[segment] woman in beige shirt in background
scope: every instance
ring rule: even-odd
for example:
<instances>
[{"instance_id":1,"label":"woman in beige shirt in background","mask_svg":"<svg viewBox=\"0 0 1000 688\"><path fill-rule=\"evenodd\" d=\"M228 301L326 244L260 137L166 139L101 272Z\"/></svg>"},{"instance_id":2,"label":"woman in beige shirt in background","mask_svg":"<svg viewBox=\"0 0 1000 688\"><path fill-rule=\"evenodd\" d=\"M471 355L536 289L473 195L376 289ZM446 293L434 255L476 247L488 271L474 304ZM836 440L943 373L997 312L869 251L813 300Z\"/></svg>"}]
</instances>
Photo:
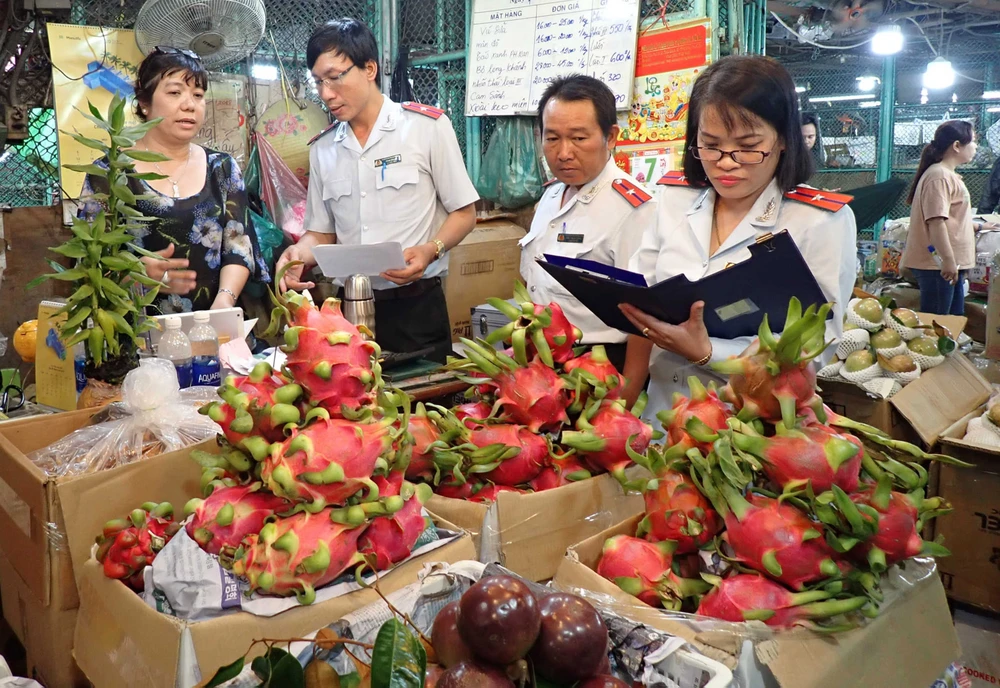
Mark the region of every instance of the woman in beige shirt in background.
<instances>
[{"instance_id":1,"label":"woman in beige shirt in background","mask_svg":"<svg viewBox=\"0 0 1000 688\"><path fill-rule=\"evenodd\" d=\"M967 271L975 265L975 237L969 193L962 179L955 171L957 166L971 161L977 155L973 128L968 122L953 120L942 123L937 129L933 140L925 146L908 199L911 209L909 232L901 263L916 275L920 292L920 310L926 313L964 315L964 284Z\"/></svg>"}]
</instances>

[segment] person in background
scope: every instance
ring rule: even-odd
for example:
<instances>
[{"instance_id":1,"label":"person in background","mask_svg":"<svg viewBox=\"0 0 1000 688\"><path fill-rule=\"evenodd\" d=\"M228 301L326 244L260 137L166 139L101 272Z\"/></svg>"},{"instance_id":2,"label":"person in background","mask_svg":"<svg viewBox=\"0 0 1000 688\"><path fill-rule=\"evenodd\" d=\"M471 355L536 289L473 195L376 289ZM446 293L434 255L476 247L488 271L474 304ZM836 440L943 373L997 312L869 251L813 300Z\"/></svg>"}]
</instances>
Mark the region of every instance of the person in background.
<instances>
[{"instance_id":1,"label":"person in background","mask_svg":"<svg viewBox=\"0 0 1000 688\"><path fill-rule=\"evenodd\" d=\"M140 63L135 84L136 115L140 121L163 119L136 142L135 149L165 154L170 160L156 163L135 161L136 172L162 174L164 179L149 181L130 178L128 184L135 196L152 196L137 200L136 209L157 220L143 229L134 231L136 245L159 254L163 259L142 258L148 275L164 284L154 305L163 314L234 307L248 280L270 281L268 270L261 257L255 232L248 216L246 192L239 167L230 155L192 143L205 121L208 75L197 55L189 50L158 46ZM83 182L81 215L91 220L101 209L100 202L86 198L109 190L107 178L88 173ZM107 170L106 158L94 163Z\"/></svg>"},{"instance_id":2,"label":"person in background","mask_svg":"<svg viewBox=\"0 0 1000 688\"><path fill-rule=\"evenodd\" d=\"M307 233L278 259L277 270L292 261L302 261L285 272L279 288L300 290L314 286L303 279L303 269L315 266L314 246L333 243L349 245L401 242L406 265L371 279L376 303L376 339L385 351L404 353L433 348L427 358L443 362L451 351L451 329L441 278L447 272L447 251L460 243L476 226L475 203L479 198L468 174L450 119L439 109L415 103L397 104L379 91L379 55L375 36L365 24L349 18L330 21L315 31L307 44L307 63L315 79L320 96L337 122L313 140L305 222Z\"/></svg>"},{"instance_id":3,"label":"person in background","mask_svg":"<svg viewBox=\"0 0 1000 688\"><path fill-rule=\"evenodd\" d=\"M691 94L682 174L669 172L659 183L666 186L659 201L655 225L646 231L639 251L633 256L631 269L654 283L682 274L693 282L750 258L750 248L762 235L787 230L815 277L826 299L834 304L832 319L827 322L827 339L840 337L843 313L854 287L856 264L856 225L846 197L801 186L812 172L812 161L803 139L794 84L788 72L776 60L758 56L727 56L706 69L696 81ZM629 337L624 375L629 380L624 396L630 403L639 395L649 375L649 400L646 417L671 407L673 392L687 393L686 378L691 375L723 382L707 365L739 354L751 344L752 337L725 339L710 337L703 320L705 302L693 303L688 320L678 325L668 324L626 303L619 306L641 335Z\"/></svg>"},{"instance_id":4,"label":"person in background","mask_svg":"<svg viewBox=\"0 0 1000 688\"><path fill-rule=\"evenodd\" d=\"M546 254L585 259L625 269L640 243L643 230L655 220L656 201L635 179L616 165L612 154L619 132L614 94L603 82L590 76L578 74L554 79L541 96L538 109L545 159L555 178L548 185L536 208L530 231L521 241L521 273L535 302L545 304L555 301L560 305L571 323L580 328L586 345L603 344L611 361L620 371L624 364L626 335L607 326L543 269L536 259Z\"/></svg>"},{"instance_id":5,"label":"person in background","mask_svg":"<svg viewBox=\"0 0 1000 688\"><path fill-rule=\"evenodd\" d=\"M1000 211L1000 177L1000 157L998 157L993 166L985 189L977 209L977 214L990 214Z\"/></svg>"},{"instance_id":6,"label":"person in background","mask_svg":"<svg viewBox=\"0 0 1000 688\"><path fill-rule=\"evenodd\" d=\"M972 125L966 121L953 120L942 123L935 132L933 140L925 146L907 200L911 204L910 225L900 266L912 269L917 279L920 293L920 310L926 313L964 315L964 281L968 270L976 264L975 237L969 191L955 169L975 158L977 146Z\"/></svg>"},{"instance_id":7,"label":"person in background","mask_svg":"<svg viewBox=\"0 0 1000 688\"><path fill-rule=\"evenodd\" d=\"M803 138L806 146L813 158L814 166L815 171L825 167L825 158L820 129L818 116L814 113L803 113L801 116L801 126Z\"/></svg>"}]
</instances>

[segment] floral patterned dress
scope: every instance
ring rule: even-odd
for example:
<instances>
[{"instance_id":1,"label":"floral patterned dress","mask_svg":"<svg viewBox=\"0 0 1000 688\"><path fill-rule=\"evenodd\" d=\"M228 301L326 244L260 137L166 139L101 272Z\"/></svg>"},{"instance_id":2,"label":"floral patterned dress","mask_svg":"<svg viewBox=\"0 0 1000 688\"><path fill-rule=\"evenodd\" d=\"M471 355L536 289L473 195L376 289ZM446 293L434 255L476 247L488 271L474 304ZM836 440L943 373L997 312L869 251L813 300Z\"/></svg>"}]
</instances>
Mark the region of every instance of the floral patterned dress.
<instances>
[{"instance_id":1,"label":"floral patterned dress","mask_svg":"<svg viewBox=\"0 0 1000 688\"><path fill-rule=\"evenodd\" d=\"M247 198L241 173L234 159L228 154L206 148L207 171L205 184L198 194L185 198L174 198L160 193L141 180L129 179L129 188L137 195L151 193L153 200L139 200L135 207L146 216L159 218L141 229L133 230L137 245L149 251L160 251L173 243L175 247L173 258L188 258L190 269L197 273L197 288L185 295L165 295L153 305L163 314L210 309L218 291L221 267L233 264L246 267L251 272L250 281L270 282L268 269L261 256L257 238L248 214ZM86 199L95 193L108 193L108 181L102 177L87 175L81 193L81 216L91 219L101 210L100 202ZM103 159L94 163L107 169L107 161Z\"/></svg>"}]
</instances>

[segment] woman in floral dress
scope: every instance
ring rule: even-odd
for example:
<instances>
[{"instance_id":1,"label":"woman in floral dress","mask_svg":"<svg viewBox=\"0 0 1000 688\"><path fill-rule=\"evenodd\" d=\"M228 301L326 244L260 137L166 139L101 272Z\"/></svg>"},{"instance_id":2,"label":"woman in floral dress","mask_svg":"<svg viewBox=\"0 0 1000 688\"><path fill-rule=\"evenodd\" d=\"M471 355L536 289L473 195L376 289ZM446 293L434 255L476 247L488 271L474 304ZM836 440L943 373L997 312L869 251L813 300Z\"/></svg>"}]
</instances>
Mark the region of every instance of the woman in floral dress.
<instances>
[{"instance_id":1,"label":"woman in floral dress","mask_svg":"<svg viewBox=\"0 0 1000 688\"><path fill-rule=\"evenodd\" d=\"M135 150L161 153L171 159L160 163L135 162L137 172L159 174L166 178L150 181L129 178L129 186L134 194L150 196L137 201L136 208L146 216L158 219L134 233L138 246L160 254L164 259L142 258L150 277L164 283L156 306L162 314L233 307L250 278L263 283L270 280L248 213L246 193L240 170L231 155L191 143L204 123L207 73L195 53L168 47L157 47L140 65L135 86L136 114L140 120L163 119L136 143ZM93 217L100 209L99 202L86 198L95 193L108 193L108 179L95 175L86 176L81 194L83 215ZM95 164L107 168L106 159Z\"/></svg>"}]
</instances>

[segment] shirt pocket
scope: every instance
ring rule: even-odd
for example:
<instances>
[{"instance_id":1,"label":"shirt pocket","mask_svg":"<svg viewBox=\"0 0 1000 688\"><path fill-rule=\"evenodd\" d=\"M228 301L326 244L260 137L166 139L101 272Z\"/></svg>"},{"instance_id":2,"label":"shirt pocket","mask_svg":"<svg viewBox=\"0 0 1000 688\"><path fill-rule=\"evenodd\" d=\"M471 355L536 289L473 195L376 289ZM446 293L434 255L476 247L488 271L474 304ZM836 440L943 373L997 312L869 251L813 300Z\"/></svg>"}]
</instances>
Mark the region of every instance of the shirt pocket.
<instances>
[{"instance_id":1,"label":"shirt pocket","mask_svg":"<svg viewBox=\"0 0 1000 688\"><path fill-rule=\"evenodd\" d=\"M351 193L353 184L351 178L340 178L323 182L323 198L324 202L338 202Z\"/></svg>"},{"instance_id":2,"label":"shirt pocket","mask_svg":"<svg viewBox=\"0 0 1000 688\"><path fill-rule=\"evenodd\" d=\"M411 220L418 206L418 186L420 179L420 171L418 165L394 164L375 170L375 185L377 190L380 212L383 219L392 221Z\"/></svg>"}]
</instances>

